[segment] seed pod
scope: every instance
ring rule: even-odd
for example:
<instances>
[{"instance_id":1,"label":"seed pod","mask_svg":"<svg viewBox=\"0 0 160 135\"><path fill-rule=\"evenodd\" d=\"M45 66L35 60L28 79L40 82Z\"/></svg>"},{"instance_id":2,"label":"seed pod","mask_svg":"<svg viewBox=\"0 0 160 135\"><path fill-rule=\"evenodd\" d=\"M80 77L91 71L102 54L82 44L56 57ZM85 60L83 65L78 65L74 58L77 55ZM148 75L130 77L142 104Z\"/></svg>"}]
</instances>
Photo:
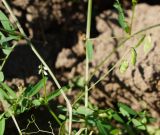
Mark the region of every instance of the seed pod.
<instances>
[{"instance_id":1,"label":"seed pod","mask_svg":"<svg viewBox=\"0 0 160 135\"><path fill-rule=\"evenodd\" d=\"M133 48L131 48L131 63L134 67L135 66L137 59L137 53L135 49Z\"/></svg>"}]
</instances>

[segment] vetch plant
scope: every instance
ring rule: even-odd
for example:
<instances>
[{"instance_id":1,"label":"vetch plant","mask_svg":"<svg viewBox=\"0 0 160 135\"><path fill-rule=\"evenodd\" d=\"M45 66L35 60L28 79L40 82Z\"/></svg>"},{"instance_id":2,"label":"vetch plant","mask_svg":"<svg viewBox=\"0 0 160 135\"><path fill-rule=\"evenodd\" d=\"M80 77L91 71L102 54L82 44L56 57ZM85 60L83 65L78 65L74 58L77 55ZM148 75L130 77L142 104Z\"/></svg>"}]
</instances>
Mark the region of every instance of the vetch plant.
<instances>
[{"instance_id":1,"label":"vetch plant","mask_svg":"<svg viewBox=\"0 0 160 135\"><path fill-rule=\"evenodd\" d=\"M143 50L146 55L152 47L152 43L151 36L144 34L144 32L153 28L160 26L160 23L143 29L137 32L133 33L133 22L135 14L135 10L137 2L137 0L132 0L132 13L131 22L127 22L125 17L124 10L118 0L116 0L114 6L117 11L118 15L118 20L119 24L124 31L125 35L124 36L116 48L109 54L96 66L92 72L90 70L90 64L94 59L94 52L93 41L90 34L91 29L92 9L92 0L88 0L88 4L87 21L85 42L84 45L86 50L85 67L85 76L78 76L73 78L73 82L65 86L61 86L60 84L51 70L32 44L31 40L28 38L20 24L6 1L7 0L2 0L4 5L10 14L12 18L14 23L12 24L6 15L0 10L0 20L1 24L0 31L0 48L3 54L2 56L0 68L0 100L2 104L4 111L0 116L0 135L3 135L5 131L5 122L7 118L12 118L18 131L20 135L25 134L26 128L25 130L21 130L16 120L15 116L20 114L34 107L34 108L38 107L42 105L45 106L56 121L59 126L59 135L73 135L71 134L79 135L90 135L94 134L105 135L118 135L123 134L136 135L142 133L147 134L148 127L147 124L155 120L148 116L147 112L143 111L137 112L128 106L122 103L118 103L114 110L113 108L101 109L94 105L90 103L89 98L89 92L113 70L118 66L121 73L125 73L127 69L131 66L135 66L137 61L137 57L138 55L137 50L143 43ZM31 85L27 87L19 87L17 92L9 86L4 82L5 76L3 72L3 68L7 60L14 49L18 43L22 39L26 40L28 45L40 61L41 65L38 67L39 71L39 75L41 75L42 79L34 85ZM104 73L94 84L90 85L91 80L93 77L112 55L116 51L121 47L125 47L125 42L139 35L137 44L131 46L117 62L117 63ZM60 95L62 95L66 102L66 106L59 105L58 108L61 111L58 115L53 112L48 103L53 99ZM73 103L70 102L65 93L74 87L80 89L81 91L77 96ZM50 93L47 93L46 86L47 81L49 75L50 75L58 89ZM32 119L29 124L33 123L36 127L38 131L35 133L42 132L50 134L55 134L52 132L47 132L39 129L32 116ZM72 128L73 123L77 123L80 125L79 128ZM42 88L44 90L44 94L40 96L39 92ZM51 127L52 130L55 129Z\"/></svg>"}]
</instances>

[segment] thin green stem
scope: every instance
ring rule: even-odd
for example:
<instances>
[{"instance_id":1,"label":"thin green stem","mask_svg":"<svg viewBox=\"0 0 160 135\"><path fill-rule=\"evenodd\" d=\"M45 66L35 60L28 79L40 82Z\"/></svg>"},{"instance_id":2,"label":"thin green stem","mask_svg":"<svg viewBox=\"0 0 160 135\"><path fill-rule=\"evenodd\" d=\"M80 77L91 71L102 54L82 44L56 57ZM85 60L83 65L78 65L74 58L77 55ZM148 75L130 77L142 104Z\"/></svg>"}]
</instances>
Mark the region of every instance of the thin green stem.
<instances>
[{"instance_id":1,"label":"thin green stem","mask_svg":"<svg viewBox=\"0 0 160 135\"><path fill-rule=\"evenodd\" d=\"M132 14L130 26L130 36L132 34L132 30L133 22L135 14L135 5L133 5L132 10Z\"/></svg>"},{"instance_id":2,"label":"thin green stem","mask_svg":"<svg viewBox=\"0 0 160 135\"><path fill-rule=\"evenodd\" d=\"M92 10L92 0L89 0L88 2L88 6L87 21L86 36L86 41L90 39L91 24ZM85 73L85 77L86 83L88 81L89 77L89 60L87 52L87 48L86 50L86 66L85 70L86 68ZM86 84L85 87L85 107L88 107L88 84Z\"/></svg>"},{"instance_id":3,"label":"thin green stem","mask_svg":"<svg viewBox=\"0 0 160 135\"><path fill-rule=\"evenodd\" d=\"M52 115L59 125L60 127L62 124L56 115L52 110L49 105L46 104L46 106L50 113Z\"/></svg>"},{"instance_id":4,"label":"thin green stem","mask_svg":"<svg viewBox=\"0 0 160 135\"><path fill-rule=\"evenodd\" d=\"M114 69L119 65L123 58L127 55L129 51L127 50L125 54L124 54L120 60L118 60L118 62L111 68L98 80L90 87L88 88L88 92L89 91L97 85L100 81L104 80L107 75ZM78 96L76 100L72 105L72 106L82 98L84 94L82 91L79 95L79 98Z\"/></svg>"},{"instance_id":5,"label":"thin green stem","mask_svg":"<svg viewBox=\"0 0 160 135\"><path fill-rule=\"evenodd\" d=\"M0 70L2 70L5 64L11 53L17 44L17 43L13 45L12 48L12 49L8 55L6 56L1 65Z\"/></svg>"}]
</instances>

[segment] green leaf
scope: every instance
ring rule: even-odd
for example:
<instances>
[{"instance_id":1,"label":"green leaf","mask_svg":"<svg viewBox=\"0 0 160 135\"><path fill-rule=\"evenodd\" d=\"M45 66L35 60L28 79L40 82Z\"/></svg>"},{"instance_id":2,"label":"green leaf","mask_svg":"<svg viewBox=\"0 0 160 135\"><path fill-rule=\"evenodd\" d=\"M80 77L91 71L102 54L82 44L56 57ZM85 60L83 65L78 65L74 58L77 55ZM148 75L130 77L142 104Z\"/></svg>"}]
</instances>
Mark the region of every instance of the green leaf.
<instances>
[{"instance_id":1,"label":"green leaf","mask_svg":"<svg viewBox=\"0 0 160 135\"><path fill-rule=\"evenodd\" d=\"M133 109L126 105L122 103L118 103L118 107L121 108L122 108L127 112L132 115L137 115L137 114Z\"/></svg>"},{"instance_id":2,"label":"green leaf","mask_svg":"<svg viewBox=\"0 0 160 135\"><path fill-rule=\"evenodd\" d=\"M134 67L135 66L137 59L137 53L135 49L133 48L131 48L131 63Z\"/></svg>"},{"instance_id":3,"label":"green leaf","mask_svg":"<svg viewBox=\"0 0 160 135\"><path fill-rule=\"evenodd\" d=\"M125 116L130 117L129 113L124 109L120 107L119 109L122 115Z\"/></svg>"},{"instance_id":4,"label":"green leaf","mask_svg":"<svg viewBox=\"0 0 160 135\"><path fill-rule=\"evenodd\" d=\"M62 87L62 88L52 92L48 95L47 95L46 99L48 100L46 101L49 101L53 99L61 94L61 90L63 90L63 92L65 92L69 90L69 87L67 86L66 86Z\"/></svg>"},{"instance_id":5,"label":"green leaf","mask_svg":"<svg viewBox=\"0 0 160 135\"><path fill-rule=\"evenodd\" d=\"M0 20L3 27L5 29L10 31L13 30L13 27L8 18L1 10L0 13Z\"/></svg>"},{"instance_id":6,"label":"green leaf","mask_svg":"<svg viewBox=\"0 0 160 135\"><path fill-rule=\"evenodd\" d=\"M87 56L90 62L92 60L93 56L93 45L92 41L88 39L86 42L86 50Z\"/></svg>"},{"instance_id":7,"label":"green leaf","mask_svg":"<svg viewBox=\"0 0 160 135\"><path fill-rule=\"evenodd\" d=\"M5 118L1 118L0 121L0 135L4 135L5 127Z\"/></svg>"},{"instance_id":8,"label":"green leaf","mask_svg":"<svg viewBox=\"0 0 160 135\"><path fill-rule=\"evenodd\" d=\"M33 105L36 106L40 106L42 103L42 101L37 99L34 99L32 102Z\"/></svg>"},{"instance_id":9,"label":"green leaf","mask_svg":"<svg viewBox=\"0 0 160 135\"><path fill-rule=\"evenodd\" d=\"M124 123L123 119L116 113L114 113L112 117L114 118L114 120L118 121L116 122Z\"/></svg>"},{"instance_id":10,"label":"green leaf","mask_svg":"<svg viewBox=\"0 0 160 135\"><path fill-rule=\"evenodd\" d=\"M114 2L114 7L117 9L118 13L118 21L120 25L125 31L127 33L129 33L129 29L130 29L126 21L125 20L124 12L121 5L118 0L116 0L115 4Z\"/></svg>"},{"instance_id":11,"label":"green leaf","mask_svg":"<svg viewBox=\"0 0 160 135\"><path fill-rule=\"evenodd\" d=\"M58 114L60 115L58 116L61 120L65 120L66 118L66 116L62 114Z\"/></svg>"},{"instance_id":12,"label":"green leaf","mask_svg":"<svg viewBox=\"0 0 160 135\"><path fill-rule=\"evenodd\" d=\"M2 49L2 50L5 55L8 55L12 52L13 48L12 47L8 47L4 49Z\"/></svg>"},{"instance_id":13,"label":"green leaf","mask_svg":"<svg viewBox=\"0 0 160 135\"><path fill-rule=\"evenodd\" d=\"M3 82L4 80L4 75L2 71L0 71L0 82Z\"/></svg>"},{"instance_id":14,"label":"green leaf","mask_svg":"<svg viewBox=\"0 0 160 135\"><path fill-rule=\"evenodd\" d=\"M8 47L9 46L8 43L4 42L1 44L0 45L2 45L2 48ZM4 34L0 31L0 40L4 40L5 38Z\"/></svg>"},{"instance_id":15,"label":"green leaf","mask_svg":"<svg viewBox=\"0 0 160 135\"><path fill-rule=\"evenodd\" d=\"M134 119L133 117L132 122L136 128L142 130L146 130L146 128L141 122L136 119Z\"/></svg>"},{"instance_id":16,"label":"green leaf","mask_svg":"<svg viewBox=\"0 0 160 135\"><path fill-rule=\"evenodd\" d=\"M77 107L79 108L75 111L79 114L81 114L87 116L92 115L94 111L90 109L83 106L79 106L81 107Z\"/></svg>"},{"instance_id":17,"label":"green leaf","mask_svg":"<svg viewBox=\"0 0 160 135\"><path fill-rule=\"evenodd\" d=\"M97 127L99 131L99 135L108 135L108 133L105 128L103 123L99 120L97 120L96 123Z\"/></svg>"},{"instance_id":18,"label":"green leaf","mask_svg":"<svg viewBox=\"0 0 160 135\"><path fill-rule=\"evenodd\" d=\"M0 87L0 97L2 97L6 99L9 99L9 97L7 93L2 89Z\"/></svg>"},{"instance_id":19,"label":"green leaf","mask_svg":"<svg viewBox=\"0 0 160 135\"><path fill-rule=\"evenodd\" d=\"M152 43L151 36L149 35L145 38L144 43L144 48L143 48L146 55L149 51L150 51L152 47Z\"/></svg>"},{"instance_id":20,"label":"green leaf","mask_svg":"<svg viewBox=\"0 0 160 135\"><path fill-rule=\"evenodd\" d=\"M0 83L0 85L10 94L8 95L14 98L17 98L16 94L8 85L4 83Z\"/></svg>"},{"instance_id":21,"label":"green leaf","mask_svg":"<svg viewBox=\"0 0 160 135\"><path fill-rule=\"evenodd\" d=\"M4 38L0 40L0 44L2 44L6 42L8 42L12 40L18 40L19 38L19 36L12 36L8 37L4 37Z\"/></svg>"},{"instance_id":22,"label":"green leaf","mask_svg":"<svg viewBox=\"0 0 160 135\"><path fill-rule=\"evenodd\" d=\"M47 77L45 77L39 81L36 85L31 88L29 88L25 90L25 94L23 95L30 97L34 96L36 94L40 91L41 87L42 89L46 83L47 79Z\"/></svg>"},{"instance_id":23,"label":"green leaf","mask_svg":"<svg viewBox=\"0 0 160 135\"><path fill-rule=\"evenodd\" d=\"M121 63L120 68L119 69L121 73L125 73L129 66L129 64L127 60L123 60Z\"/></svg>"},{"instance_id":24,"label":"green leaf","mask_svg":"<svg viewBox=\"0 0 160 135\"><path fill-rule=\"evenodd\" d=\"M121 130L119 129L114 129L109 133L112 135L120 135L121 134Z\"/></svg>"}]
</instances>

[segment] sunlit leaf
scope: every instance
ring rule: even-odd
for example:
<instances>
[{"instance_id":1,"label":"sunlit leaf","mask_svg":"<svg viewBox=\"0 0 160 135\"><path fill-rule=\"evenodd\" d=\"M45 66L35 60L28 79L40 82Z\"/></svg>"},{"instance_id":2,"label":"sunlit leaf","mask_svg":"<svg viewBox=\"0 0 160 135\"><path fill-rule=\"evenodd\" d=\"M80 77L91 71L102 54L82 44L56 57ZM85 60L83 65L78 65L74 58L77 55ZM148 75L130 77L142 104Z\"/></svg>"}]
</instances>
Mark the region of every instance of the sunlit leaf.
<instances>
[{"instance_id":1,"label":"sunlit leaf","mask_svg":"<svg viewBox=\"0 0 160 135\"><path fill-rule=\"evenodd\" d=\"M2 49L2 50L5 55L8 55L12 52L13 48L12 47L8 47L4 49Z\"/></svg>"},{"instance_id":2,"label":"sunlit leaf","mask_svg":"<svg viewBox=\"0 0 160 135\"><path fill-rule=\"evenodd\" d=\"M114 7L117 9L118 13L118 21L120 25L125 31L127 33L129 33L129 29L130 29L126 21L125 20L124 12L121 6L121 5L118 0L116 0L115 4L114 2Z\"/></svg>"},{"instance_id":3,"label":"sunlit leaf","mask_svg":"<svg viewBox=\"0 0 160 135\"><path fill-rule=\"evenodd\" d=\"M146 130L146 128L141 122L136 119L132 119L132 123L133 123L135 127L141 130Z\"/></svg>"},{"instance_id":4,"label":"sunlit leaf","mask_svg":"<svg viewBox=\"0 0 160 135\"><path fill-rule=\"evenodd\" d=\"M109 133L112 135L120 135L121 134L121 130L119 129L114 129Z\"/></svg>"},{"instance_id":5,"label":"sunlit leaf","mask_svg":"<svg viewBox=\"0 0 160 135\"><path fill-rule=\"evenodd\" d=\"M5 118L2 117L0 120L0 135L4 135L5 127Z\"/></svg>"},{"instance_id":6,"label":"sunlit leaf","mask_svg":"<svg viewBox=\"0 0 160 135\"><path fill-rule=\"evenodd\" d=\"M129 113L124 109L120 107L119 109L122 115L125 116L130 117Z\"/></svg>"},{"instance_id":7,"label":"sunlit leaf","mask_svg":"<svg viewBox=\"0 0 160 135\"><path fill-rule=\"evenodd\" d=\"M83 106L79 106L81 107L77 107L79 108L75 111L79 114L81 114L87 116L93 114L94 111L90 109Z\"/></svg>"},{"instance_id":8,"label":"sunlit leaf","mask_svg":"<svg viewBox=\"0 0 160 135\"><path fill-rule=\"evenodd\" d=\"M4 75L2 71L0 71L0 82L3 82L4 80Z\"/></svg>"},{"instance_id":9,"label":"sunlit leaf","mask_svg":"<svg viewBox=\"0 0 160 135\"><path fill-rule=\"evenodd\" d=\"M13 30L13 27L8 18L1 10L0 13L0 21L4 29L9 30L9 31Z\"/></svg>"},{"instance_id":10,"label":"sunlit leaf","mask_svg":"<svg viewBox=\"0 0 160 135\"><path fill-rule=\"evenodd\" d=\"M133 115L137 115L137 113L131 108L125 104L121 103L118 103L118 107L121 108L122 108L130 114Z\"/></svg>"},{"instance_id":11,"label":"sunlit leaf","mask_svg":"<svg viewBox=\"0 0 160 135\"><path fill-rule=\"evenodd\" d=\"M121 63L120 68L119 69L121 73L125 73L129 66L129 64L127 60L123 60Z\"/></svg>"},{"instance_id":12,"label":"sunlit leaf","mask_svg":"<svg viewBox=\"0 0 160 135\"><path fill-rule=\"evenodd\" d=\"M116 120L117 122L124 123L123 119L116 113L115 113L111 116L115 119L113 120Z\"/></svg>"},{"instance_id":13,"label":"sunlit leaf","mask_svg":"<svg viewBox=\"0 0 160 135\"><path fill-rule=\"evenodd\" d=\"M7 93L2 89L0 87L0 96L6 99L9 99L9 97Z\"/></svg>"},{"instance_id":14,"label":"sunlit leaf","mask_svg":"<svg viewBox=\"0 0 160 135\"><path fill-rule=\"evenodd\" d=\"M151 36L149 35L145 38L144 43L144 48L143 48L146 55L149 51L150 51L152 47L152 43Z\"/></svg>"},{"instance_id":15,"label":"sunlit leaf","mask_svg":"<svg viewBox=\"0 0 160 135\"><path fill-rule=\"evenodd\" d=\"M14 90L12 90L6 83L2 83L0 84L4 89L5 90L9 93L9 97L10 96L13 98L17 98L16 93L15 94Z\"/></svg>"}]
</instances>

